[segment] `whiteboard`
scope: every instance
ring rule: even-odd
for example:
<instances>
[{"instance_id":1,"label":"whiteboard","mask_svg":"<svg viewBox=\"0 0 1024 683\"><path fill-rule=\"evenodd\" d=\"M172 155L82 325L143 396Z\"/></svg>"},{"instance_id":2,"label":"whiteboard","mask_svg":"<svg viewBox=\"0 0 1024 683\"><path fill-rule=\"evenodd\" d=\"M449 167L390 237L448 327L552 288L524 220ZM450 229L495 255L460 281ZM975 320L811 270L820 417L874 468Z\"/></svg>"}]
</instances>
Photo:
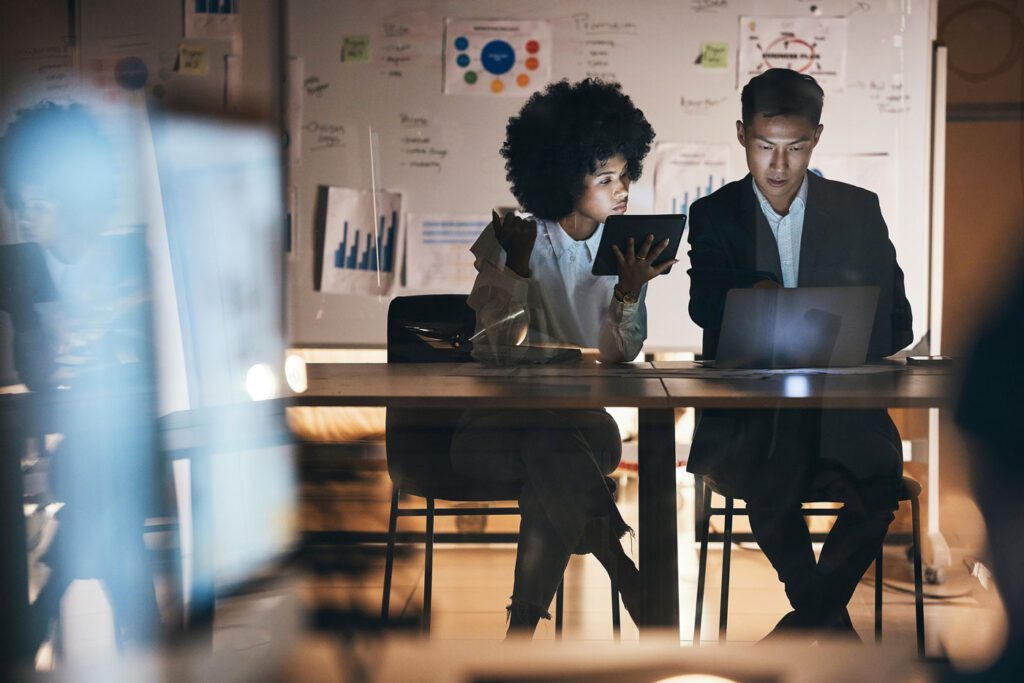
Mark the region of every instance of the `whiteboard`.
<instances>
[{"instance_id":1,"label":"whiteboard","mask_svg":"<svg viewBox=\"0 0 1024 683\"><path fill-rule=\"evenodd\" d=\"M411 1L288 3L288 114L292 121L288 192L295 222L289 268L289 332L296 345L383 346L388 296L328 294L316 290L318 189L325 187L378 188L402 193L402 214L470 214L487 217L492 206L514 206L499 153L507 120L524 104L527 90L512 96L443 94L444 18L545 20L551 28L551 77L575 80L594 74L618 82L650 120L661 143L697 143L725 148L731 180L746 174L743 152L735 138L735 122L740 113L737 66L741 33L750 34L749 17L815 17L844 17L845 78L830 78L822 120L824 132L812 163L838 170L824 174L878 191L915 315L915 339L926 331L928 291L931 55L934 27L935 0L816 0L644 0L631 3L603 0L549 2L536 0ZM687 315L688 282L686 258L670 275L651 282L648 298L649 335L645 351L700 349L701 333ZM653 155L630 192L630 212L654 211ZM414 164L406 142L412 133L436 163ZM697 59L706 48L725 56L726 68ZM424 293L399 284L389 296ZM405 259L417 258L411 247Z\"/></svg>"}]
</instances>

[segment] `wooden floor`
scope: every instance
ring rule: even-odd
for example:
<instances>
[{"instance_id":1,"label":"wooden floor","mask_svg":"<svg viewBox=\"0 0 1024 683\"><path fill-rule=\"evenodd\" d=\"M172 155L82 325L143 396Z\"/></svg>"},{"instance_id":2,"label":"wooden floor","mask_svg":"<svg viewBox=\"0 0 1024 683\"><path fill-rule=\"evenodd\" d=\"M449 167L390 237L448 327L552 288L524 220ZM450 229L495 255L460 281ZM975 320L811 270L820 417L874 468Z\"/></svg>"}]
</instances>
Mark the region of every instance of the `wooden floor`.
<instances>
[{"instance_id":1,"label":"wooden floor","mask_svg":"<svg viewBox=\"0 0 1024 683\"><path fill-rule=\"evenodd\" d=\"M505 609L512 586L515 549L512 545L448 546L438 546L435 553L431 639L453 642L499 641L505 636ZM1001 606L994 590L985 591L962 565L963 551L954 548L954 561L941 585L925 587L927 592L945 596L926 601L927 656L950 659L956 666L980 667L998 652L1005 626ZM733 546L728 642L753 643L763 637L789 608L782 588L762 553L754 546ZM612 642L609 579L593 557L574 556L566 574L564 640ZM68 660L91 660L102 654L114 655L112 623L102 589L93 581L77 583L65 598L63 630ZM377 562L359 576L332 574L300 579L302 597L310 606L328 604L346 607L360 606L368 615L378 614L383 586L383 554L377 546L373 554ZM909 571L902 548L888 548L886 567L886 590L884 594L884 643L903 650L911 657L915 652L914 614ZM693 537L692 481L681 475L678 513L679 539L681 646L691 646L697 573L697 549ZM420 618L424 574L422 546L416 544L397 558L391 598L393 617ZM383 471L378 478L354 482L345 501L348 520L381 520L379 489L388 485ZM717 639L721 552L719 544L710 553L703 637L704 643ZM850 605L850 615L863 641L873 640L873 587L866 579L858 588ZM629 523L636 525L636 480L627 480L621 488L619 506ZM623 609L622 641L626 647L638 640L638 632ZM539 639L554 639L554 623L542 620L535 637ZM238 637L239 630L219 616L224 632L215 642ZM36 663L45 670L53 666L52 653L45 647ZM636 542L627 537L623 546L634 558L638 556ZM515 529L517 517L493 522Z\"/></svg>"},{"instance_id":2,"label":"wooden floor","mask_svg":"<svg viewBox=\"0 0 1024 683\"><path fill-rule=\"evenodd\" d=\"M431 639L471 641L503 639L506 627L505 610L512 587L515 547L510 545L437 546L435 550ZM997 649L1004 623L998 601L984 594L976 580L969 576L958 552L942 586L926 586L926 592L950 596L926 601L927 655L972 663L984 661ZM733 545L728 638L730 643L754 643L763 637L790 608L783 590L768 562L755 545ZM609 579L593 556L574 556L565 576L565 640L612 640ZM903 547L888 547L884 604L884 641L914 654L915 628L911 574ZM680 644L691 646L697 578L697 546L693 543L692 484L682 481L679 504ZM346 605L358 604L371 613L379 609L383 585L383 563L360 578L322 578L308 582L308 599ZM424 568L422 545L414 545L398 559L392 584L391 609L394 617L418 617L422 609ZM717 640L722 552L719 543L710 552L702 641ZM863 641L873 641L874 595L871 570L858 588L848 610ZM636 480L630 480L623 488L618 505L629 523L636 524ZM623 609L622 641L637 641L638 632ZM542 621L535 638L552 640L555 636L553 621ZM624 547L634 558L638 556L636 541L626 537Z\"/></svg>"}]
</instances>

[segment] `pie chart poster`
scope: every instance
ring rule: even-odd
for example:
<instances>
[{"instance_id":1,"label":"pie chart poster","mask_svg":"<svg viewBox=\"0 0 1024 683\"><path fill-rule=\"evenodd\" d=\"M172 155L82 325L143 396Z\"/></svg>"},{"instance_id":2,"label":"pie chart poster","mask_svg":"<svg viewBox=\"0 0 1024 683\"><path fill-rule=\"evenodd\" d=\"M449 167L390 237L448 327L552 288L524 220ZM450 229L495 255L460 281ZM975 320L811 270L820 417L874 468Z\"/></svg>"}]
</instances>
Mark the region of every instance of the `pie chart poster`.
<instances>
[{"instance_id":1,"label":"pie chart poster","mask_svg":"<svg viewBox=\"0 0 1024 683\"><path fill-rule=\"evenodd\" d=\"M444 94L491 96L527 96L547 83L551 78L552 46L552 31L550 22L539 20L482 20L446 18L444 43Z\"/></svg>"}]
</instances>

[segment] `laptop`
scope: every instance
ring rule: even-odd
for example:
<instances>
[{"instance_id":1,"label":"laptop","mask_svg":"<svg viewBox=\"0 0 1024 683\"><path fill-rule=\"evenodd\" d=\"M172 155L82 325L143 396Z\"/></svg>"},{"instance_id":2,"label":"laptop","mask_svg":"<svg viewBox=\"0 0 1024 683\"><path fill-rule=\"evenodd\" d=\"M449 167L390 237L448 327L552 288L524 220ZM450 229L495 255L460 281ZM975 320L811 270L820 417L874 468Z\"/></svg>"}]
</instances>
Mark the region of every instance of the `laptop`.
<instances>
[{"instance_id":1,"label":"laptop","mask_svg":"<svg viewBox=\"0 0 1024 683\"><path fill-rule=\"evenodd\" d=\"M880 289L875 286L860 287L820 287L731 289L727 294L723 320L714 367L721 368L812 368L860 366L865 363Z\"/></svg>"}]
</instances>

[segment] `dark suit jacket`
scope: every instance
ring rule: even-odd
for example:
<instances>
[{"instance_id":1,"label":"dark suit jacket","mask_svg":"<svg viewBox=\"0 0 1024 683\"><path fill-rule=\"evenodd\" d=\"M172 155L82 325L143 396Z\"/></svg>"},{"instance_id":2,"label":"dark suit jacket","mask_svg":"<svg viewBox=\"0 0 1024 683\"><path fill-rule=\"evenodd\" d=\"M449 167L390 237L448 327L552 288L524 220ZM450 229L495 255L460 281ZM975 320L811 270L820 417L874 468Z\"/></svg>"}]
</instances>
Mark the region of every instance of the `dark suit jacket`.
<instances>
[{"instance_id":1,"label":"dark suit jacket","mask_svg":"<svg viewBox=\"0 0 1024 683\"><path fill-rule=\"evenodd\" d=\"M722 491L745 498L756 472L775 448L818 449L821 456L841 464L859 479L900 471L900 437L885 410L801 411L802 421L786 420L786 424L813 424L820 432L808 438L808 434L780 433L772 410L706 410L700 415L689 460L689 470L712 478ZM898 265L876 195L861 188L821 178L811 172L801 241L798 286L879 286L880 292L868 353L870 359L882 358L903 348L912 341L911 309L905 295L903 274ZM749 287L764 277L782 282L777 242L763 217L753 189L750 174L693 203L690 213L690 317L704 329L704 357L715 357L727 293L730 288Z\"/></svg>"}]
</instances>

